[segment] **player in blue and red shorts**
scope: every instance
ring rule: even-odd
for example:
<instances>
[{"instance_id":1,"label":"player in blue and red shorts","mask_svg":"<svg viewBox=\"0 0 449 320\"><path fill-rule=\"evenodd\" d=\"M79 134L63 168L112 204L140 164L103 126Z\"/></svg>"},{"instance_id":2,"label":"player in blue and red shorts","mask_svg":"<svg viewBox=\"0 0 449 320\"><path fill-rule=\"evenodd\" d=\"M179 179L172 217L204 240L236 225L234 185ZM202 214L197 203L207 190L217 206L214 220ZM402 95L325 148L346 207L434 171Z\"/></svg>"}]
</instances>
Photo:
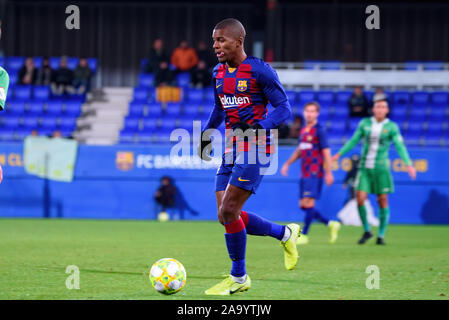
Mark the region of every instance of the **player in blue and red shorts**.
<instances>
[{"instance_id":1,"label":"player in blue and red shorts","mask_svg":"<svg viewBox=\"0 0 449 320\"><path fill-rule=\"evenodd\" d=\"M340 223L336 221L331 221L319 212L315 207L315 200L320 198L324 178L327 185L331 185L334 180L331 169L331 154L324 129L317 121L319 114L320 106L316 101L305 104L303 113L306 124L301 130L299 141L299 145L288 160L283 166L281 170L282 175L287 176L289 167L293 163L301 157L300 199L299 205L305 212L305 217L304 226L301 231L301 236L298 240L298 244L307 244L309 240L307 234L313 219L317 219L329 227L331 244L335 243L338 235L338 231L340 227Z\"/></svg>"},{"instance_id":2,"label":"player in blue and red shorts","mask_svg":"<svg viewBox=\"0 0 449 320\"><path fill-rule=\"evenodd\" d=\"M213 82L215 93L215 106L202 132L198 155L204 160L210 160L212 145L208 130L216 128L225 120L226 128L226 146L221 165L217 171L215 192L217 204L218 218L225 228L225 238L229 256L232 261L230 276L204 292L209 295L227 295L247 290L251 284L250 278L246 273L245 265L246 235L270 236L280 240L284 250L284 266L289 270L293 269L298 259L296 243L300 231L298 224L279 225L266 220L255 214L241 209L251 194L255 193L270 163L259 157L263 155L268 160L273 157L274 149L267 131L274 129L290 117L291 109L286 95L274 70L263 60L246 55L243 45L246 33L242 24L237 19L225 19L216 25L213 31L214 49L219 61L213 72ZM274 111L267 115L267 105L269 101L273 105Z\"/></svg>"}]
</instances>

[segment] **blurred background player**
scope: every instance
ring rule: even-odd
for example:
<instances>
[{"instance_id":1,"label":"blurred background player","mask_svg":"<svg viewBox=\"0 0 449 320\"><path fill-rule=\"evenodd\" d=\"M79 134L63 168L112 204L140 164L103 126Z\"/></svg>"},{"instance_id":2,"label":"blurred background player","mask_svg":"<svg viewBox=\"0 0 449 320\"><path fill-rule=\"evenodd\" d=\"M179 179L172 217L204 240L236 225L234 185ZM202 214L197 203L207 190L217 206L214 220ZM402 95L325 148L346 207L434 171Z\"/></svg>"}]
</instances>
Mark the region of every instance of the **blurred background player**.
<instances>
[{"instance_id":1,"label":"blurred background player","mask_svg":"<svg viewBox=\"0 0 449 320\"><path fill-rule=\"evenodd\" d=\"M389 107L386 100L379 100L374 102L373 111L373 117L367 117L361 120L354 134L337 153L331 159L335 161L355 147L360 140L363 139L363 146L360 167L356 179L356 195L359 213L364 229L364 234L358 243L363 244L373 236L370 229L364 204L368 194L376 194L378 198L380 223L377 244L384 245L384 238L390 213L388 202L388 194L394 192L394 186L390 170L388 154L391 142L393 142L399 155L407 167L407 171L411 178L415 179L416 175L416 171L412 164L408 153L403 141L398 125L387 118Z\"/></svg>"},{"instance_id":2,"label":"blurred background player","mask_svg":"<svg viewBox=\"0 0 449 320\"><path fill-rule=\"evenodd\" d=\"M304 107L303 113L306 124L301 130L298 147L284 165L281 170L282 175L287 176L289 167L293 163L301 157L300 199L299 204L300 208L304 210L305 214L305 220L301 235L298 239L298 244L307 244L309 241L307 234L313 219L316 219L328 226L330 233L329 243L334 244L337 238L340 226L339 222L330 220L320 213L315 207L315 199L320 199L323 177L328 187L332 184L334 180L331 169L331 155L325 132L322 126L317 121L319 115L320 105L316 102L309 102Z\"/></svg>"},{"instance_id":3,"label":"blurred background player","mask_svg":"<svg viewBox=\"0 0 449 320\"><path fill-rule=\"evenodd\" d=\"M0 67L0 111L4 111L5 103L9 86L9 76L7 72L4 68ZM3 174L1 164L0 166L0 182L1 184L3 178ZM1 21L0 23L0 40L1 38Z\"/></svg>"},{"instance_id":4,"label":"blurred background player","mask_svg":"<svg viewBox=\"0 0 449 320\"><path fill-rule=\"evenodd\" d=\"M213 47L220 63L214 68L213 77L215 100L214 108L203 130L199 150L200 157L205 160L210 160L211 142L205 131L211 128L217 128L226 117L226 129L247 133L258 134L277 127L291 116L291 110L287 96L274 70L266 63L260 59L248 56L244 50L244 40L246 33L242 24L237 19L225 19L215 26L212 37L214 42ZM225 238L229 256L233 262L230 276L206 291L206 295L228 295L250 289L251 281L246 272L245 261L246 241L247 235L270 236L280 240L284 250L284 263L287 270L294 269L298 259L296 244L299 232L299 224L290 224L285 226L272 223L253 213L242 211L242 207L258 187L263 176L261 172L264 166L258 159L253 163L248 163L248 157L255 153L272 154L272 147L269 143L269 137L260 135L267 140L261 146L245 141L241 144L238 136L229 136L230 148L226 148L221 165L216 176L216 197L219 221L226 228ZM267 101L273 105L274 111L267 115ZM246 159L240 162L237 158ZM238 147L234 141L238 139Z\"/></svg>"}]
</instances>

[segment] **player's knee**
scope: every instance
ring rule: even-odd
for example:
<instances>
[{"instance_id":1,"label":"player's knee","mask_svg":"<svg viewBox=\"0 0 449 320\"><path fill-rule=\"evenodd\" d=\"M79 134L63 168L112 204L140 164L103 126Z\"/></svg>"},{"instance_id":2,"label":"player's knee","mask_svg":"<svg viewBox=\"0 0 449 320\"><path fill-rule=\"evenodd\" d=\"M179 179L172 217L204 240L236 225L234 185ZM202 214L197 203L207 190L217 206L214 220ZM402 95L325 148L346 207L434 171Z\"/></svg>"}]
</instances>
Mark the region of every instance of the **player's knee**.
<instances>
[{"instance_id":1,"label":"player's knee","mask_svg":"<svg viewBox=\"0 0 449 320\"><path fill-rule=\"evenodd\" d=\"M385 195L379 195L378 198L378 203L381 208L384 208L388 207L388 197Z\"/></svg>"},{"instance_id":2,"label":"player's knee","mask_svg":"<svg viewBox=\"0 0 449 320\"><path fill-rule=\"evenodd\" d=\"M236 201L228 200L227 201L223 201L220 208L220 214L223 220L223 221L234 220L238 215L237 213L236 215L237 209L237 203Z\"/></svg>"}]
</instances>

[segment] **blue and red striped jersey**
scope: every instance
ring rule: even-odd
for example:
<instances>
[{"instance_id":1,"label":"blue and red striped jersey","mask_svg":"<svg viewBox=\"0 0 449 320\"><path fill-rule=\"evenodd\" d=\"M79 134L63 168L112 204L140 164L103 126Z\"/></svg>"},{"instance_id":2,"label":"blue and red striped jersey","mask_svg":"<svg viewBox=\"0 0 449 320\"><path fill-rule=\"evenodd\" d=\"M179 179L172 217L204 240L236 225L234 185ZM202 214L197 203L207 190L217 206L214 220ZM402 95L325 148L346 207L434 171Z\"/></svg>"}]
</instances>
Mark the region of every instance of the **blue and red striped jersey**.
<instances>
[{"instance_id":1,"label":"blue and red striped jersey","mask_svg":"<svg viewBox=\"0 0 449 320\"><path fill-rule=\"evenodd\" d=\"M322 126L318 122L312 127L304 126L301 130L299 141L299 147L301 151L300 157L301 161L301 178L305 178L314 177L323 178L324 174L323 162L323 158L322 150L329 147L326 134Z\"/></svg>"},{"instance_id":2,"label":"blue and red striped jersey","mask_svg":"<svg viewBox=\"0 0 449 320\"><path fill-rule=\"evenodd\" d=\"M291 113L290 105L288 99L276 73L272 67L259 58L249 56L236 68L230 68L227 64L221 63L216 66L213 71L213 80L215 99L215 103L214 108L203 130L211 128L216 128L225 120L226 129L234 129L234 125L239 122L244 122L252 125L259 123L265 130L273 129L277 127L290 117ZM267 134L266 144L268 153L272 152L269 141L269 134ZM267 114L267 105L270 101L275 110Z\"/></svg>"}]
</instances>

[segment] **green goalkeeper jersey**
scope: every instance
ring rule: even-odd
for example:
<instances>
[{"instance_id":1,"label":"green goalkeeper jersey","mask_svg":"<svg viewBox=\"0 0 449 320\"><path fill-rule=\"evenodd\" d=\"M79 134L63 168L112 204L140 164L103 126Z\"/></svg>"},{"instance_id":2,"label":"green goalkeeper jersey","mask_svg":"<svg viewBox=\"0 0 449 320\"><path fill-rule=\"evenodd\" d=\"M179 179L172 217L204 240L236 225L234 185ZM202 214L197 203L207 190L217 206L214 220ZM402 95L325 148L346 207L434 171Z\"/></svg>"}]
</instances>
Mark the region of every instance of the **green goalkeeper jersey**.
<instances>
[{"instance_id":1,"label":"green goalkeeper jersey","mask_svg":"<svg viewBox=\"0 0 449 320\"><path fill-rule=\"evenodd\" d=\"M360 140L363 139L363 146L360 164L360 168L376 169L387 168L390 166L388 154L391 142L393 142L398 153L407 166L411 165L411 161L398 126L396 123L386 118L382 122L378 122L374 117L367 118L361 120L354 134L345 144L338 153L342 156L355 147Z\"/></svg>"},{"instance_id":2,"label":"green goalkeeper jersey","mask_svg":"<svg viewBox=\"0 0 449 320\"><path fill-rule=\"evenodd\" d=\"M4 108L7 94L9 85L9 76L5 69L4 70L1 66L0 68L0 110L3 110Z\"/></svg>"}]
</instances>

